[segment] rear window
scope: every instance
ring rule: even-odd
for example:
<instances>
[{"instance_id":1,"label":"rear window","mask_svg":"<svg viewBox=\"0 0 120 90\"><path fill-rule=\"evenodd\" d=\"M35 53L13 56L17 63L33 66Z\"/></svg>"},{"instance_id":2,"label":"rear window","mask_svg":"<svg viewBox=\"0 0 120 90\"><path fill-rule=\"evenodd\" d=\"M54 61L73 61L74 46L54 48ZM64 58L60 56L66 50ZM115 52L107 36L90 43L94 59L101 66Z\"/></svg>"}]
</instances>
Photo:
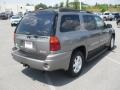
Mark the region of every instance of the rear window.
<instances>
[{"instance_id":1,"label":"rear window","mask_svg":"<svg viewBox=\"0 0 120 90\"><path fill-rule=\"evenodd\" d=\"M23 34L36 35L45 36L49 36L50 35L52 30L53 30L53 28L55 17L56 16L55 13L46 11L39 11L41 12L32 13L25 15L23 19L21 21L17 28L16 33L19 34Z\"/></svg>"}]
</instances>

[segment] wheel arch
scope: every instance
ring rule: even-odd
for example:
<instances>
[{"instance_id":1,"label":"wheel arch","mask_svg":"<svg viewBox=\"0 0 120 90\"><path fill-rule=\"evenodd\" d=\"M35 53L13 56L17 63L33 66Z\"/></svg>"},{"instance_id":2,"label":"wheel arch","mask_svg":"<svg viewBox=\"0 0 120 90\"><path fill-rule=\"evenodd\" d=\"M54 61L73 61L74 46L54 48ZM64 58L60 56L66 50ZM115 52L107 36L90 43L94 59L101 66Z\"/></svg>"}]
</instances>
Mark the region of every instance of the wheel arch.
<instances>
[{"instance_id":1,"label":"wheel arch","mask_svg":"<svg viewBox=\"0 0 120 90\"><path fill-rule=\"evenodd\" d=\"M71 57L73 53L74 55L74 52L78 51L82 51L80 52L84 55L85 61L87 57L87 50L85 45L80 45L82 46L77 47L74 49L73 50L71 55Z\"/></svg>"}]
</instances>

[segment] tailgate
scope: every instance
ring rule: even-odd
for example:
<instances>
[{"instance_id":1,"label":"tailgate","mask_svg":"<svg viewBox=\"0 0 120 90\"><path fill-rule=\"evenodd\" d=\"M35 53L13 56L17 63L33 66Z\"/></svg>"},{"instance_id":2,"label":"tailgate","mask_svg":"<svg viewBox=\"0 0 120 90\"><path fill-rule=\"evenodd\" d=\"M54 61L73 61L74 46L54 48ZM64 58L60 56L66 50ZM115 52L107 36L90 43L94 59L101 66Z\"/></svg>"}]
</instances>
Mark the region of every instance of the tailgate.
<instances>
[{"instance_id":1,"label":"tailgate","mask_svg":"<svg viewBox=\"0 0 120 90\"><path fill-rule=\"evenodd\" d=\"M49 43L49 38L50 40L49 36L41 36L27 35L16 34L15 41L15 43L16 47L17 47L21 50L25 52L30 54L31 53L32 54L43 55L47 56L49 53L49 46L50 48Z\"/></svg>"}]
</instances>

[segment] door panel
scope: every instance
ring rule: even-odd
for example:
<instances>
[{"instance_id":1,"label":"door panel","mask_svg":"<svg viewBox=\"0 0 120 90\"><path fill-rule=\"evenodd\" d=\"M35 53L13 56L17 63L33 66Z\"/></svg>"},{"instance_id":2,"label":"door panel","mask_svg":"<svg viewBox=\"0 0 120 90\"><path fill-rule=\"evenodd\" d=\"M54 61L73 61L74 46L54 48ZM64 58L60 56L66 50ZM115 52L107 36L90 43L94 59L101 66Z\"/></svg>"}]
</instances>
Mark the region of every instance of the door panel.
<instances>
[{"instance_id":1,"label":"door panel","mask_svg":"<svg viewBox=\"0 0 120 90\"><path fill-rule=\"evenodd\" d=\"M102 32L100 42L103 44L109 43L108 42L110 39L110 34L108 29L106 29L102 30Z\"/></svg>"},{"instance_id":2,"label":"door panel","mask_svg":"<svg viewBox=\"0 0 120 90\"><path fill-rule=\"evenodd\" d=\"M100 40L101 30L95 30L93 31L88 31L89 34L87 42L88 46L88 48L89 50L87 51L91 51L99 47L100 45Z\"/></svg>"},{"instance_id":3,"label":"door panel","mask_svg":"<svg viewBox=\"0 0 120 90\"><path fill-rule=\"evenodd\" d=\"M102 45L106 44L109 40L110 36L109 38L110 34L109 36L109 30L105 27L105 23L104 22L100 17L96 16L95 17L96 22L97 26L97 29L100 30L101 30L100 41L100 45Z\"/></svg>"},{"instance_id":4,"label":"door panel","mask_svg":"<svg viewBox=\"0 0 120 90\"><path fill-rule=\"evenodd\" d=\"M62 14L60 17L60 26L59 31L60 31L58 35L57 36L59 37L61 46L61 51L64 51L65 52L73 50L73 48L74 48L80 45L80 41L82 34L81 36L80 29L80 19L79 14L78 14L72 13L74 14Z\"/></svg>"},{"instance_id":5,"label":"door panel","mask_svg":"<svg viewBox=\"0 0 120 90\"><path fill-rule=\"evenodd\" d=\"M100 40L101 30L97 29L95 18L95 16L93 15L83 15L83 19L85 31L86 29L88 33L87 45L88 47L88 51L91 51L99 47L100 45Z\"/></svg>"}]
</instances>

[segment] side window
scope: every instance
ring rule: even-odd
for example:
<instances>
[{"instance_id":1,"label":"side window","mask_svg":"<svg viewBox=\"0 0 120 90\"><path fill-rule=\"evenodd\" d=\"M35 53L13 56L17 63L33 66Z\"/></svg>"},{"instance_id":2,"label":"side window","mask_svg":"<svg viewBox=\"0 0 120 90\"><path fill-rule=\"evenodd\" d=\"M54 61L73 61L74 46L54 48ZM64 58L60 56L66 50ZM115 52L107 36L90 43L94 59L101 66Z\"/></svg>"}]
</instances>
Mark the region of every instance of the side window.
<instances>
[{"instance_id":1,"label":"side window","mask_svg":"<svg viewBox=\"0 0 120 90\"><path fill-rule=\"evenodd\" d=\"M86 30L96 30L96 22L94 18L94 16L90 15L84 15L83 18L84 26Z\"/></svg>"},{"instance_id":2,"label":"side window","mask_svg":"<svg viewBox=\"0 0 120 90\"><path fill-rule=\"evenodd\" d=\"M99 29L104 29L105 27L104 28L105 24L101 18L97 16L95 18L98 30Z\"/></svg>"},{"instance_id":3,"label":"side window","mask_svg":"<svg viewBox=\"0 0 120 90\"><path fill-rule=\"evenodd\" d=\"M79 15L64 15L61 17L61 21L60 30L62 32L67 32L71 31L80 30L80 22Z\"/></svg>"}]
</instances>

